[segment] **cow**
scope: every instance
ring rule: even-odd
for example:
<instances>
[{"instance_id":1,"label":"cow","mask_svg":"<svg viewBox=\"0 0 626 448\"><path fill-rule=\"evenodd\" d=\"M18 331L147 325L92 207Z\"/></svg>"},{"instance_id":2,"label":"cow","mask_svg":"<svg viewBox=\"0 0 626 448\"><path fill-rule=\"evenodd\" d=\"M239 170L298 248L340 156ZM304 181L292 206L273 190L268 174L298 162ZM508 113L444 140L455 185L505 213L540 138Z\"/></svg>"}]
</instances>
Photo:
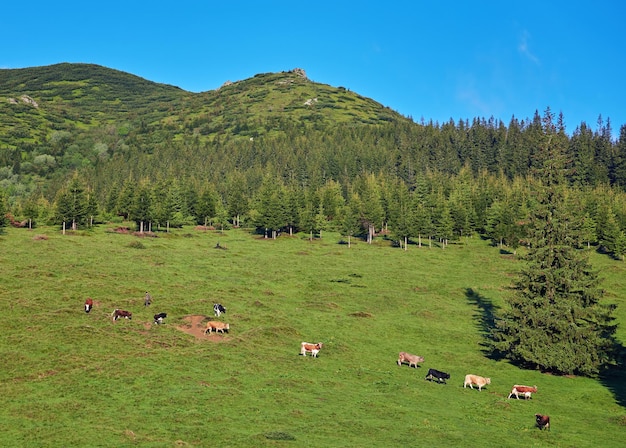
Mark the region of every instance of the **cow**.
<instances>
[{"instance_id":1,"label":"cow","mask_svg":"<svg viewBox=\"0 0 626 448\"><path fill-rule=\"evenodd\" d=\"M535 413L536 423L537 427L541 430L546 429L550 430L550 418L548 415L536 414Z\"/></svg>"},{"instance_id":2,"label":"cow","mask_svg":"<svg viewBox=\"0 0 626 448\"><path fill-rule=\"evenodd\" d=\"M416 369L418 367L418 363L420 363L424 362L424 358L422 356L414 355L404 352L400 352L398 358L397 362L398 366L401 366L403 362L407 362L409 366L414 365Z\"/></svg>"},{"instance_id":3,"label":"cow","mask_svg":"<svg viewBox=\"0 0 626 448\"><path fill-rule=\"evenodd\" d=\"M132 318L132 313L128 311L117 309L116 309L112 312L111 316L115 322L118 318L124 317L123 318L131 320Z\"/></svg>"},{"instance_id":4,"label":"cow","mask_svg":"<svg viewBox=\"0 0 626 448\"><path fill-rule=\"evenodd\" d=\"M224 334L224 331L229 332L229 325L230 324L216 321L209 321L206 325L205 334L208 332L210 335L213 330L217 333L218 332L222 332L220 333Z\"/></svg>"},{"instance_id":5,"label":"cow","mask_svg":"<svg viewBox=\"0 0 626 448\"><path fill-rule=\"evenodd\" d=\"M162 312L154 315L154 322L157 326L158 325L163 323L163 319L167 317L167 313Z\"/></svg>"},{"instance_id":6,"label":"cow","mask_svg":"<svg viewBox=\"0 0 626 448\"><path fill-rule=\"evenodd\" d=\"M313 357L317 357L317 356L323 345L320 341L320 343L314 343L302 342L301 345L300 355L302 355L306 357L306 352L310 352Z\"/></svg>"},{"instance_id":7,"label":"cow","mask_svg":"<svg viewBox=\"0 0 626 448\"><path fill-rule=\"evenodd\" d=\"M226 313L226 309L220 304L216 303L213 308L216 317L219 317L221 313Z\"/></svg>"},{"instance_id":8,"label":"cow","mask_svg":"<svg viewBox=\"0 0 626 448\"><path fill-rule=\"evenodd\" d=\"M152 298L148 291L146 291L144 299L144 306L150 306L152 302Z\"/></svg>"},{"instance_id":9,"label":"cow","mask_svg":"<svg viewBox=\"0 0 626 448\"><path fill-rule=\"evenodd\" d=\"M93 306L93 302L92 298L87 298L84 305L85 312L88 313L90 312Z\"/></svg>"},{"instance_id":10,"label":"cow","mask_svg":"<svg viewBox=\"0 0 626 448\"><path fill-rule=\"evenodd\" d=\"M531 394L537 392L537 386L514 385L508 397L509 398L511 398L514 394L518 400L519 398L519 394L523 394L524 398L527 399L531 398Z\"/></svg>"},{"instance_id":11,"label":"cow","mask_svg":"<svg viewBox=\"0 0 626 448\"><path fill-rule=\"evenodd\" d=\"M450 374L430 368L425 378L427 380L431 380L436 379L438 383L442 383L446 384L446 379L450 379Z\"/></svg>"},{"instance_id":12,"label":"cow","mask_svg":"<svg viewBox=\"0 0 626 448\"><path fill-rule=\"evenodd\" d=\"M481 388L492 383L490 378L485 378L477 375L469 374L465 376L464 384L463 388L464 387L465 389L468 384L472 390L473 388L473 384L477 385L480 392Z\"/></svg>"}]
</instances>

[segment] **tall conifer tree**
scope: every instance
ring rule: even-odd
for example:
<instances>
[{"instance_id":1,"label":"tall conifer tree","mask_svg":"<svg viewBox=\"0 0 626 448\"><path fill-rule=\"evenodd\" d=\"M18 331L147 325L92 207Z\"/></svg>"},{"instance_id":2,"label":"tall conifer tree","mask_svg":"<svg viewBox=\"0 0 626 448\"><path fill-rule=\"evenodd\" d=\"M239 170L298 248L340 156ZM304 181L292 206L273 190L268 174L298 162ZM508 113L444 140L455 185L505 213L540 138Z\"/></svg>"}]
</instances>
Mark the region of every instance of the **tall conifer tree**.
<instances>
[{"instance_id":1,"label":"tall conifer tree","mask_svg":"<svg viewBox=\"0 0 626 448\"><path fill-rule=\"evenodd\" d=\"M535 151L538 180L536 193L538 205L530 216L530 239L531 245L526 257L527 264L522 270L516 283L515 293L507 300L508 308L497 322L494 330L493 348L508 358L520 364L559 374L571 374L594 375L614 360L615 330L612 314L615 306L599 303L604 293L599 287L597 272L593 271L583 252L574 249L574 237L564 203L566 198L563 192L565 181L565 134L553 124L553 115L548 108L543 119L544 139Z\"/></svg>"}]
</instances>

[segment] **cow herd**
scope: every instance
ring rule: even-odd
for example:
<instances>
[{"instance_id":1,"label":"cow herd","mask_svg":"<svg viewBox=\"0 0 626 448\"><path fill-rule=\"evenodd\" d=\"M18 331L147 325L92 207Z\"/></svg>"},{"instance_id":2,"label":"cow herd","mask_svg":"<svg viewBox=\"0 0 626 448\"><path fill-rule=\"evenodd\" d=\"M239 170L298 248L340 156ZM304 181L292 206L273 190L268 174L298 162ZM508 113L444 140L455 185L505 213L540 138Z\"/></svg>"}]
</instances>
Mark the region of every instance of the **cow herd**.
<instances>
[{"instance_id":1,"label":"cow herd","mask_svg":"<svg viewBox=\"0 0 626 448\"><path fill-rule=\"evenodd\" d=\"M204 332L204 334L210 334L214 331L217 333L229 332L229 324L217 321L209 321L206 325ZM111 314L112 321L116 321L121 318L132 320L132 312L116 308ZM163 324L164 320L168 315L164 311L153 315L155 325ZM213 307L214 313L216 317L226 313L226 309L222 304L216 303ZM94 304L93 299L89 297L85 300L84 307L85 312L89 314L92 309ZM151 305L153 300L151 296L147 290L144 297L144 306L148 307Z\"/></svg>"},{"instance_id":2,"label":"cow herd","mask_svg":"<svg viewBox=\"0 0 626 448\"><path fill-rule=\"evenodd\" d=\"M398 367L406 364L410 367L418 368L420 363L424 363L424 357L404 352L399 352L397 363ZM491 379L472 374L467 374L464 379L463 388L468 386L472 389L477 385L479 392L484 387L491 384ZM532 394L537 392L537 386L514 385L507 398L514 396L518 399L521 394L525 400L532 398ZM229 324L224 322L211 320L207 323L203 334L222 333L229 332ZM450 374L430 367L424 380L446 384L446 380L450 380ZM316 343L302 342L300 346L300 355L305 356L308 352L316 359L324 344L320 342ZM541 430L550 428L550 419L549 415L535 414L536 426ZM132 312L115 308L110 316L115 321L121 318L132 319ZM212 306L216 317L226 313L226 308L221 304L217 303ZM154 325L160 325L167 316L167 313L162 312L154 315ZM93 302L92 298L87 298L84 305L85 312L89 313L93 307ZM152 296L146 291L143 304L147 307L152 304Z\"/></svg>"},{"instance_id":3,"label":"cow herd","mask_svg":"<svg viewBox=\"0 0 626 448\"><path fill-rule=\"evenodd\" d=\"M487 378L472 374L466 374L463 386L465 389L468 385L472 390L477 385L479 392L484 387L491 384L491 378ZM510 393L507 398L509 399L514 395L518 400L520 394L526 399L532 399L532 393L537 393L537 386L514 385ZM424 357L410 354L406 352L399 352L397 363L400 367L403 363L407 363L409 367L413 366L417 368L419 363L424 362ZM450 374L431 368L430 367L424 380L434 381L446 384L446 380L450 379ZM550 429L550 417L547 415L535 414L536 424L539 429Z\"/></svg>"}]
</instances>

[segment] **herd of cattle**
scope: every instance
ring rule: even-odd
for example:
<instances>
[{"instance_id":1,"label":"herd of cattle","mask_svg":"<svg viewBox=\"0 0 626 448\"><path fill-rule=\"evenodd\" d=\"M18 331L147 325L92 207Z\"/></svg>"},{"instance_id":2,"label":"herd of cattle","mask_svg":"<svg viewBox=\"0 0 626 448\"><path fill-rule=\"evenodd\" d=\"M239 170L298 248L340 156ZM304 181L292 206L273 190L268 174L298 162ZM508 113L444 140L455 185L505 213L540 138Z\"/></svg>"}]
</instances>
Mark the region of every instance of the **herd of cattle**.
<instances>
[{"instance_id":1,"label":"herd of cattle","mask_svg":"<svg viewBox=\"0 0 626 448\"><path fill-rule=\"evenodd\" d=\"M509 399L514 395L518 401L521 394L525 399L532 399L532 393L537 393L537 386L514 385L510 393L507 398ZM464 381L464 389L468 386L473 389L473 384L477 386L480 392L484 386L491 384L491 378L487 378L472 374L466 374ZM409 367L413 366L417 368L419 363L424 362L424 357L410 354L405 352L400 352L397 361L398 366L402 366L402 364L407 363ZM446 384L446 380L450 379L450 374L435 369L429 368L428 372L425 379L430 381L435 380L439 383ZM547 415L535 414L536 425L540 429L550 429L550 417Z\"/></svg>"},{"instance_id":2,"label":"herd of cattle","mask_svg":"<svg viewBox=\"0 0 626 448\"><path fill-rule=\"evenodd\" d=\"M514 395L518 401L521 394L525 400L532 398L532 394L537 392L537 386L514 385L510 393L507 398L509 399ZM472 390L475 384L480 392L484 386L491 384L491 378L487 378L472 374L466 374L463 386L465 389L468 385ZM406 363L410 367L418 368L418 364L424 362L424 357L404 352L400 352L398 356L397 365L401 366ZM324 344L320 342L316 343L302 342L300 348L300 355L305 356L308 352L316 359ZM450 379L450 374L433 368L429 368L425 380L446 384L446 380ZM213 331L217 333L229 332L229 324L219 321L208 321L204 333L210 335ZM535 414L536 425L540 429L550 429L550 417L547 415ZM132 313L128 311L119 309L114 309L111 316L114 321L120 318L132 319ZM214 313L217 318L226 313L226 309L222 304L216 303L213 307ZM167 313L162 312L154 315L154 323L158 325L163 323L163 319L167 317ZM84 305L85 312L89 313L93 307L93 299L87 298ZM150 306L152 302L152 297L147 291L144 300L144 306Z\"/></svg>"},{"instance_id":3,"label":"herd of cattle","mask_svg":"<svg viewBox=\"0 0 626 448\"><path fill-rule=\"evenodd\" d=\"M218 321L209 321L206 325L204 332L210 334L214 331L217 333L220 332L223 334L229 331L229 324ZM116 308L110 315L114 322L121 318L132 320L132 312ZM167 315L165 312L154 314L154 324L158 325L162 324ZM216 317L218 317L222 314L227 312L225 308L222 304L214 304L214 312ZM86 300L84 304L84 311L89 314L93 307L93 299L89 297ZM150 306L152 303L152 297L147 290L144 297L144 306Z\"/></svg>"}]
</instances>

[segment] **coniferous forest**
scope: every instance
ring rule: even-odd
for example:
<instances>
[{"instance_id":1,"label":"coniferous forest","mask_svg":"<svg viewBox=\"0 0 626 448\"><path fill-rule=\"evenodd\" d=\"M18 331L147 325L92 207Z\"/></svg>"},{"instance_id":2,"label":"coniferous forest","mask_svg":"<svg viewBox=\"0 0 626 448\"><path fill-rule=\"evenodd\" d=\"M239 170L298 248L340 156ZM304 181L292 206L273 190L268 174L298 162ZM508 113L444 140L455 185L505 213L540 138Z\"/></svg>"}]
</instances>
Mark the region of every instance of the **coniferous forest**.
<instances>
[{"instance_id":1,"label":"coniferous forest","mask_svg":"<svg viewBox=\"0 0 626 448\"><path fill-rule=\"evenodd\" d=\"M477 234L514 253L521 246L529 247L529 267L518 282L518 295L510 300L511 309L494 333L494 348L513 360L561 373L594 374L611 359L611 309L600 308L595 276L575 251L592 249L623 261L626 251L626 125L621 126L616 140L610 119L566 127L565 118L548 107L528 118L511 117L508 122L484 117L440 123L403 116L344 87L334 87L310 81L303 70L261 74L242 81L228 82L214 91L192 93L97 65L62 64L0 71L0 225L35 226L42 224L79 229L117 220L134 222L139 232L154 232L179 226L248 227L269 238L300 232L316 239L329 229L338 232L348 241L356 237L368 242L383 235L401 249L424 246L445 248L450 241ZM525 352L539 334L557 341L587 340L593 346L570 358ZM528 332L523 321L529 310L554 310L565 303L572 311L569 327L553 320ZM575 282L564 286L555 280L565 273ZM553 250L558 246L574 252Z\"/></svg>"},{"instance_id":2,"label":"coniferous forest","mask_svg":"<svg viewBox=\"0 0 626 448\"><path fill-rule=\"evenodd\" d=\"M84 226L120 217L136 222L137 228L154 230L179 225L250 226L272 238L282 232L304 231L314 235L331 228L347 236L369 239L383 231L401 246L428 241L448 241L472 234L481 234L514 250L526 241L527 217L537 202L532 192L543 180L533 174L541 155L541 142L547 133L541 119L553 115L555 129L564 146L568 201L577 231L576 245L596 248L618 258L626 254L626 126L622 126L616 141L610 121L600 118L593 128L582 122L569 132L564 117L547 108L526 119L511 118L508 124L492 117L438 123L406 117L342 87L334 87L310 81L303 70L264 74L242 81L228 82L215 91L191 93L97 65L60 64L51 66L0 71L0 183L5 211L11 215L3 222Z\"/></svg>"}]
</instances>

